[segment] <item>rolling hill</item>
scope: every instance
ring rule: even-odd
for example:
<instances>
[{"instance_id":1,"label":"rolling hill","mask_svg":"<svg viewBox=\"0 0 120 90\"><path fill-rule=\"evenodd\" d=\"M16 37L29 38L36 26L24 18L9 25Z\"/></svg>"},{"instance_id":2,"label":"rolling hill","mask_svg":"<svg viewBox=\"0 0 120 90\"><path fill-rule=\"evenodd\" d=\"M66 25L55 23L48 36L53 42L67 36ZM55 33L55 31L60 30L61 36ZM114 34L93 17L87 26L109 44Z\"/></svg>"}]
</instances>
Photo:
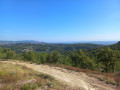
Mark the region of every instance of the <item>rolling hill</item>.
<instances>
[{"instance_id":1,"label":"rolling hill","mask_svg":"<svg viewBox=\"0 0 120 90\"><path fill-rule=\"evenodd\" d=\"M102 47L105 45L90 44L88 43L72 44L57 44L43 43L16 43L14 44L2 44L1 47L6 48L10 48L12 50L17 52L18 53L26 52L31 51L40 52L44 52L59 51L60 52L73 51L81 49L88 49Z\"/></svg>"}]
</instances>

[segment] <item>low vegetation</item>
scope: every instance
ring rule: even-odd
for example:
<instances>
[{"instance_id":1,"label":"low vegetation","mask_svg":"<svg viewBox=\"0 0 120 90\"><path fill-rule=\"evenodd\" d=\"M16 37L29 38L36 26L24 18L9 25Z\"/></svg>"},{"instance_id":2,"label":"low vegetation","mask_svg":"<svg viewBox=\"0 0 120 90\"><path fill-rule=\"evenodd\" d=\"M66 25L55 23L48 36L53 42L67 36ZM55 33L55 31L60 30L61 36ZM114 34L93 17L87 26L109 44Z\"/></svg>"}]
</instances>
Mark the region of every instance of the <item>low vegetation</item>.
<instances>
[{"instance_id":1,"label":"low vegetation","mask_svg":"<svg viewBox=\"0 0 120 90\"><path fill-rule=\"evenodd\" d=\"M48 75L40 73L37 72L23 66L15 65L5 63L1 63L0 61L0 90L35 90L37 88L42 89L47 88L48 90L53 89L63 89L64 87L61 83L57 81L52 77Z\"/></svg>"}]
</instances>

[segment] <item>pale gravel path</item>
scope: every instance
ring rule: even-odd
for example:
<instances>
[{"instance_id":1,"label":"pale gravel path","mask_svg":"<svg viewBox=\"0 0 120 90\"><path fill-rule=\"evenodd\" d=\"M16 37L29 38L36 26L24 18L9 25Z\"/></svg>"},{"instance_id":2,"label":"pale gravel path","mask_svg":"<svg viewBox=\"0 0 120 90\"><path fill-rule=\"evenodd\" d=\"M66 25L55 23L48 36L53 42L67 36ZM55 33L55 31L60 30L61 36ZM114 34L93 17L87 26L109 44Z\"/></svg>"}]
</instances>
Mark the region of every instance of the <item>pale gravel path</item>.
<instances>
[{"instance_id":1,"label":"pale gravel path","mask_svg":"<svg viewBox=\"0 0 120 90\"><path fill-rule=\"evenodd\" d=\"M52 76L56 79L66 84L71 86L72 87L77 87L81 89L79 90L116 90L115 87L116 86L106 84L92 77L90 77L84 73L82 72L78 72L72 71L65 69L57 67L47 66L49 65L42 65L44 64L40 65L33 64L22 62L16 61L18 62L14 61L0 61L1 62L9 63L14 64L22 65L32 69L36 71L44 73Z\"/></svg>"}]
</instances>

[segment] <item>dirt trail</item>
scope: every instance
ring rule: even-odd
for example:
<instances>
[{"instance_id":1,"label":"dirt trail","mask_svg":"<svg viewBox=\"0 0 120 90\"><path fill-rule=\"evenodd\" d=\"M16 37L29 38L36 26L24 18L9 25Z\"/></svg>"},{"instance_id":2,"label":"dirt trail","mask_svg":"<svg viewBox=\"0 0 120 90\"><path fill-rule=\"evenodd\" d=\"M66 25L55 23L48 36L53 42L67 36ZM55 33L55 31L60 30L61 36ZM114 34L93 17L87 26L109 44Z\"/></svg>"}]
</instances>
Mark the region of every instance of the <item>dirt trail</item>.
<instances>
[{"instance_id":1,"label":"dirt trail","mask_svg":"<svg viewBox=\"0 0 120 90\"><path fill-rule=\"evenodd\" d=\"M116 88L115 86L106 84L92 77L90 77L84 73L82 72L78 72L72 71L57 67L53 67L46 65L39 65L27 63L21 62L17 61L19 62L9 61L0 61L0 62L4 62L14 64L22 65L32 69L36 71L51 75L52 76L58 80L66 84L71 86L72 87L80 88L80 90L117 90L114 88Z\"/></svg>"}]
</instances>

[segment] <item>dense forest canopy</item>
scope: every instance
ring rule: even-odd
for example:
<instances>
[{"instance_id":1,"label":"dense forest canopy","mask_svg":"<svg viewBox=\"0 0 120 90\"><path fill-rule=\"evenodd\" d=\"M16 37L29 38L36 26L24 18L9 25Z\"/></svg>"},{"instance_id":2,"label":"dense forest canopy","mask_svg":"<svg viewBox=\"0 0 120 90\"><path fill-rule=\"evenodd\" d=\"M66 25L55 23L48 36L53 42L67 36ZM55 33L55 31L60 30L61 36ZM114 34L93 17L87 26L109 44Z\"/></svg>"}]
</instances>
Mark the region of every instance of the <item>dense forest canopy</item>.
<instances>
[{"instance_id":1,"label":"dense forest canopy","mask_svg":"<svg viewBox=\"0 0 120 90\"><path fill-rule=\"evenodd\" d=\"M38 64L45 63L63 64L66 65L73 66L85 69L89 69L94 70L105 72L113 72L120 71L120 42L117 43L117 44L106 46L91 44L34 44L26 43L2 45L2 46L0 49L0 58L3 59L16 59L21 60L34 62ZM64 52L66 51L67 53ZM25 50L26 48L26 52Z\"/></svg>"}]
</instances>

